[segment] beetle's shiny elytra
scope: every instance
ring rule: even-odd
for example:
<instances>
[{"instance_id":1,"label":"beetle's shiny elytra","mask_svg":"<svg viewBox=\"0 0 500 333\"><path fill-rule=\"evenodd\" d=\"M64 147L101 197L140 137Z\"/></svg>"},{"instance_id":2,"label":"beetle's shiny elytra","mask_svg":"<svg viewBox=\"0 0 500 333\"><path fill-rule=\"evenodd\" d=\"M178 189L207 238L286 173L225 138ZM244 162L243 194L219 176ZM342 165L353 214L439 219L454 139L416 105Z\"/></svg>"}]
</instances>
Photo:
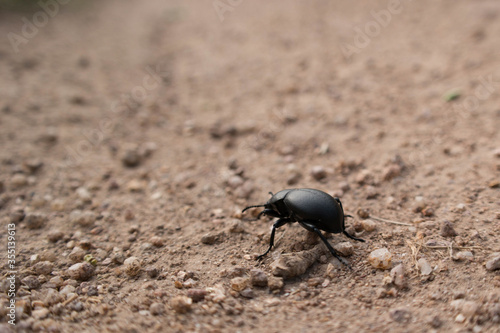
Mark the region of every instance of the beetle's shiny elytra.
<instances>
[{"instance_id":1,"label":"beetle's shiny elytra","mask_svg":"<svg viewBox=\"0 0 500 333\"><path fill-rule=\"evenodd\" d=\"M259 213L258 218L264 215L278 218L272 228L269 247L266 252L256 258L260 260L269 253L274 245L275 230L280 227L288 223L298 222L303 227L308 230L317 233L333 256L349 267L349 266L335 251L321 232L320 230L331 233L344 233L348 238L363 242L365 240L352 236L345 231L345 217L352 217L349 215L344 215L343 207L339 199L335 198L324 192L316 189L302 188L304 189L289 189L283 190L273 195L270 191L271 197L266 204L250 206L245 208L242 212L255 207L264 207L263 211Z\"/></svg>"}]
</instances>

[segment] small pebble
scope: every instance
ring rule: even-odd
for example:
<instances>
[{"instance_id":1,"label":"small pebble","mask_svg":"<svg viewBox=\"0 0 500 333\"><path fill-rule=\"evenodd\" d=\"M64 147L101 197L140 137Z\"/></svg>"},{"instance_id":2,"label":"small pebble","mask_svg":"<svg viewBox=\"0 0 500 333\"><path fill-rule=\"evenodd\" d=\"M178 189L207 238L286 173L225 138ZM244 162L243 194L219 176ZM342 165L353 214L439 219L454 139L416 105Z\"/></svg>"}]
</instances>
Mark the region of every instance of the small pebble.
<instances>
[{"instance_id":1,"label":"small pebble","mask_svg":"<svg viewBox=\"0 0 500 333\"><path fill-rule=\"evenodd\" d=\"M44 227L48 220L48 218L45 214L41 213L27 213L24 219L24 222L28 229L39 229L43 227Z\"/></svg>"},{"instance_id":2,"label":"small pebble","mask_svg":"<svg viewBox=\"0 0 500 333\"><path fill-rule=\"evenodd\" d=\"M240 290L240 295L243 297L250 299L255 297L255 293L254 293L253 289L252 289L248 287L241 291Z\"/></svg>"},{"instance_id":3,"label":"small pebble","mask_svg":"<svg viewBox=\"0 0 500 333\"><path fill-rule=\"evenodd\" d=\"M38 274L45 275L49 275L53 270L54 266L51 262L47 261L42 261L37 263L32 267L34 271Z\"/></svg>"},{"instance_id":4,"label":"small pebble","mask_svg":"<svg viewBox=\"0 0 500 333\"><path fill-rule=\"evenodd\" d=\"M92 201L92 197L90 193L87 188L83 187L78 187L80 188L77 188L76 192L78 196L83 202L88 203Z\"/></svg>"},{"instance_id":5,"label":"small pebble","mask_svg":"<svg viewBox=\"0 0 500 333\"><path fill-rule=\"evenodd\" d=\"M359 185L364 185L372 183L374 179L373 175L371 171L367 169L363 169L356 175L355 180Z\"/></svg>"},{"instance_id":6,"label":"small pebble","mask_svg":"<svg viewBox=\"0 0 500 333\"><path fill-rule=\"evenodd\" d=\"M370 216L368 211L364 209L361 208L357 210L357 214L360 218L365 219L370 217L368 216Z\"/></svg>"},{"instance_id":7,"label":"small pebble","mask_svg":"<svg viewBox=\"0 0 500 333\"><path fill-rule=\"evenodd\" d=\"M236 277L232 279L231 279L230 283L232 289L239 292L240 291L244 290L249 284L249 279L245 277Z\"/></svg>"},{"instance_id":8,"label":"small pebble","mask_svg":"<svg viewBox=\"0 0 500 333\"><path fill-rule=\"evenodd\" d=\"M138 166L141 162L142 158L138 150L139 149L127 149L124 153L121 159L123 165L130 168Z\"/></svg>"},{"instance_id":9,"label":"small pebble","mask_svg":"<svg viewBox=\"0 0 500 333\"><path fill-rule=\"evenodd\" d=\"M406 288L408 283L406 278L403 264L398 264L391 270L390 275L392 283L400 290Z\"/></svg>"},{"instance_id":10,"label":"small pebble","mask_svg":"<svg viewBox=\"0 0 500 333\"><path fill-rule=\"evenodd\" d=\"M349 242L342 242L334 245L333 247L336 252L340 253L340 255L345 256L349 256L353 254L354 253L354 249L353 245Z\"/></svg>"},{"instance_id":11,"label":"small pebble","mask_svg":"<svg viewBox=\"0 0 500 333\"><path fill-rule=\"evenodd\" d=\"M200 241L204 244L208 245L212 245L216 243L216 242L220 242L222 239L222 234L210 233L203 235Z\"/></svg>"},{"instance_id":12,"label":"small pebble","mask_svg":"<svg viewBox=\"0 0 500 333\"><path fill-rule=\"evenodd\" d=\"M89 263L88 262L84 262L82 263L78 263L71 266L67 271L67 275L72 279L80 281L84 281L88 280L94 275L95 267Z\"/></svg>"},{"instance_id":13,"label":"small pebble","mask_svg":"<svg viewBox=\"0 0 500 333\"><path fill-rule=\"evenodd\" d=\"M56 229L57 230L52 230L48 232L47 237L47 238L51 243L55 243L60 240L64 238L65 234L61 231Z\"/></svg>"},{"instance_id":14,"label":"small pebble","mask_svg":"<svg viewBox=\"0 0 500 333\"><path fill-rule=\"evenodd\" d=\"M362 220L361 223L363 230L368 231L366 232L371 232L375 230L376 230L377 225L375 221L368 219L364 219L366 220Z\"/></svg>"},{"instance_id":15,"label":"small pebble","mask_svg":"<svg viewBox=\"0 0 500 333\"><path fill-rule=\"evenodd\" d=\"M478 313L480 306L479 304L473 301L469 301L462 299L457 299L452 301L451 300L450 306L451 304L452 308L458 311L463 315L468 318L472 317Z\"/></svg>"},{"instance_id":16,"label":"small pebble","mask_svg":"<svg viewBox=\"0 0 500 333\"><path fill-rule=\"evenodd\" d=\"M313 166L311 169L310 173L313 178L318 181L320 181L325 178L327 177L327 171L321 166Z\"/></svg>"},{"instance_id":17,"label":"small pebble","mask_svg":"<svg viewBox=\"0 0 500 333\"><path fill-rule=\"evenodd\" d=\"M433 270L431 266L425 258L420 258L417 262L417 264L421 273L422 276L427 276L431 274Z\"/></svg>"},{"instance_id":18,"label":"small pebble","mask_svg":"<svg viewBox=\"0 0 500 333\"><path fill-rule=\"evenodd\" d=\"M470 251L458 251L453 257L454 260L461 261L472 261L474 260L474 256L472 252Z\"/></svg>"},{"instance_id":19,"label":"small pebble","mask_svg":"<svg viewBox=\"0 0 500 333\"><path fill-rule=\"evenodd\" d=\"M187 290L187 296L191 298L193 301L194 302L198 302L203 300L207 294L207 291L204 289L196 289L192 288L192 289Z\"/></svg>"},{"instance_id":20,"label":"small pebble","mask_svg":"<svg viewBox=\"0 0 500 333\"><path fill-rule=\"evenodd\" d=\"M30 275L31 276L27 276L20 281L25 285L31 290L40 288L41 284L39 280L36 276Z\"/></svg>"},{"instance_id":21,"label":"small pebble","mask_svg":"<svg viewBox=\"0 0 500 333\"><path fill-rule=\"evenodd\" d=\"M432 315L427 321L428 324L432 327L437 329L437 328L441 327L443 323L441 319L436 315Z\"/></svg>"},{"instance_id":22,"label":"small pebble","mask_svg":"<svg viewBox=\"0 0 500 333\"><path fill-rule=\"evenodd\" d=\"M173 297L170 301L170 304L174 311L178 313L183 314L188 312L191 311L192 304L193 300L190 298L186 296L175 296L177 297Z\"/></svg>"},{"instance_id":23,"label":"small pebble","mask_svg":"<svg viewBox=\"0 0 500 333\"><path fill-rule=\"evenodd\" d=\"M464 212L466 209L466 205L462 203L460 203L456 205L455 210L457 212Z\"/></svg>"},{"instance_id":24,"label":"small pebble","mask_svg":"<svg viewBox=\"0 0 500 333\"><path fill-rule=\"evenodd\" d=\"M160 247L164 246L164 243L162 238L158 236L153 236L150 240L152 245L154 245L156 247Z\"/></svg>"},{"instance_id":25,"label":"small pebble","mask_svg":"<svg viewBox=\"0 0 500 333\"><path fill-rule=\"evenodd\" d=\"M70 221L72 224L76 224L80 226L85 227L93 226L97 218L97 216L94 212L90 211L73 210L70 214L69 217Z\"/></svg>"},{"instance_id":26,"label":"small pebble","mask_svg":"<svg viewBox=\"0 0 500 333\"><path fill-rule=\"evenodd\" d=\"M230 222L229 231L229 232L234 233L245 233L245 226L243 222L239 220L234 220Z\"/></svg>"},{"instance_id":27,"label":"small pebble","mask_svg":"<svg viewBox=\"0 0 500 333\"><path fill-rule=\"evenodd\" d=\"M385 181L389 181L395 178L400 176L402 169L401 171L401 166L397 164L392 164L388 166L383 170L382 176Z\"/></svg>"},{"instance_id":28,"label":"small pebble","mask_svg":"<svg viewBox=\"0 0 500 333\"><path fill-rule=\"evenodd\" d=\"M40 308L42 309L33 310L31 314L34 319L38 320L42 320L46 318L50 315L50 313L49 309L45 308Z\"/></svg>"},{"instance_id":29,"label":"small pebble","mask_svg":"<svg viewBox=\"0 0 500 333\"><path fill-rule=\"evenodd\" d=\"M281 277L270 276L268 279L268 286L270 290L270 291L277 292L278 292L283 288L284 284L283 278Z\"/></svg>"},{"instance_id":30,"label":"small pebble","mask_svg":"<svg viewBox=\"0 0 500 333\"><path fill-rule=\"evenodd\" d=\"M132 277L136 276L140 273L141 269L141 264L140 260L136 257L133 257L133 256L126 259L123 264L125 266L124 270L126 274Z\"/></svg>"},{"instance_id":31,"label":"small pebble","mask_svg":"<svg viewBox=\"0 0 500 333\"><path fill-rule=\"evenodd\" d=\"M26 176L24 174L20 174L18 173L13 176L11 180L11 184L13 187L14 188L19 188L27 185L28 184L28 180Z\"/></svg>"},{"instance_id":32,"label":"small pebble","mask_svg":"<svg viewBox=\"0 0 500 333\"><path fill-rule=\"evenodd\" d=\"M72 250L68 257L73 263L76 263L81 262L86 254L86 253L81 247L77 246L75 246Z\"/></svg>"},{"instance_id":33,"label":"small pebble","mask_svg":"<svg viewBox=\"0 0 500 333\"><path fill-rule=\"evenodd\" d=\"M492 271L500 269L500 252L496 252L491 255L489 260L486 262L485 266L488 271Z\"/></svg>"},{"instance_id":34,"label":"small pebble","mask_svg":"<svg viewBox=\"0 0 500 333\"><path fill-rule=\"evenodd\" d=\"M458 235L454 228L452 223L447 220L444 220L441 225L441 230L440 232L442 237L454 237Z\"/></svg>"},{"instance_id":35,"label":"small pebble","mask_svg":"<svg viewBox=\"0 0 500 333\"><path fill-rule=\"evenodd\" d=\"M250 272L250 281L253 286L262 287L266 287L268 284L268 278L266 274L263 270L257 269L252 269Z\"/></svg>"},{"instance_id":36,"label":"small pebble","mask_svg":"<svg viewBox=\"0 0 500 333\"><path fill-rule=\"evenodd\" d=\"M404 308L399 308L397 309L393 309L389 310L389 316L395 321L399 323L405 323L410 321L411 317L411 313L408 309Z\"/></svg>"},{"instance_id":37,"label":"small pebble","mask_svg":"<svg viewBox=\"0 0 500 333\"><path fill-rule=\"evenodd\" d=\"M382 248L373 251L369 254L368 259L369 263L373 266L372 267L385 270L391 268L392 264L392 255L387 248Z\"/></svg>"},{"instance_id":38,"label":"small pebble","mask_svg":"<svg viewBox=\"0 0 500 333\"><path fill-rule=\"evenodd\" d=\"M157 302L155 302L151 304L149 310L151 314L155 316L160 315L161 315L165 312L165 308L164 304Z\"/></svg>"},{"instance_id":39,"label":"small pebble","mask_svg":"<svg viewBox=\"0 0 500 333\"><path fill-rule=\"evenodd\" d=\"M155 267L147 267L145 270L147 274L150 278L156 278L159 274L159 269Z\"/></svg>"}]
</instances>

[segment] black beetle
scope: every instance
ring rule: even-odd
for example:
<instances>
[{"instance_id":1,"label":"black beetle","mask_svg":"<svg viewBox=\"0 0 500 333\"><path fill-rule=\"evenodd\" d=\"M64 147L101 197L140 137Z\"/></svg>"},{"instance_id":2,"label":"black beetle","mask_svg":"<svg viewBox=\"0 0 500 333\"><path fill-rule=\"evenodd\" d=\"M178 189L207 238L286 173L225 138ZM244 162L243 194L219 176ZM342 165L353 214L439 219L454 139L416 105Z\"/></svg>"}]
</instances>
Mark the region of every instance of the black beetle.
<instances>
[{"instance_id":1,"label":"black beetle","mask_svg":"<svg viewBox=\"0 0 500 333\"><path fill-rule=\"evenodd\" d=\"M320 230L332 233L344 233L348 238L363 242L365 240L352 236L345 231L345 217L353 217L349 215L344 215L342 204L338 198L335 198L324 192L316 189L302 188L300 189L286 189L274 194L270 192L271 197L266 204L249 206L245 208L242 212L255 207L264 207L264 211L260 212L257 218L266 215L279 218L273 225L270 240L270 244L268 250L256 258L260 260L269 253L274 244L275 230L280 227L288 223L298 222L303 227L308 230L317 233L333 256L349 267L349 265L341 258L337 254Z\"/></svg>"}]
</instances>

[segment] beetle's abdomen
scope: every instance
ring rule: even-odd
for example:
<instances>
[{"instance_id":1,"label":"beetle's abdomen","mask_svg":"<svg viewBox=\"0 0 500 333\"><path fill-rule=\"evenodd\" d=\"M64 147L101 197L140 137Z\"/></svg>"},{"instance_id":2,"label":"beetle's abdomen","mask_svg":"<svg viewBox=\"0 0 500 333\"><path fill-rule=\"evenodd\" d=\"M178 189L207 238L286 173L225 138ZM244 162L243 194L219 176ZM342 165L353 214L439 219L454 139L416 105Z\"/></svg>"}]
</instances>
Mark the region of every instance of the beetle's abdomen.
<instances>
[{"instance_id":1,"label":"beetle's abdomen","mask_svg":"<svg viewBox=\"0 0 500 333\"><path fill-rule=\"evenodd\" d=\"M333 197L324 192L313 189L296 189L289 192L284 199L285 205L292 211L299 221L314 221L315 226L319 229L332 233L339 233L343 231L343 222L344 218L342 210Z\"/></svg>"}]
</instances>

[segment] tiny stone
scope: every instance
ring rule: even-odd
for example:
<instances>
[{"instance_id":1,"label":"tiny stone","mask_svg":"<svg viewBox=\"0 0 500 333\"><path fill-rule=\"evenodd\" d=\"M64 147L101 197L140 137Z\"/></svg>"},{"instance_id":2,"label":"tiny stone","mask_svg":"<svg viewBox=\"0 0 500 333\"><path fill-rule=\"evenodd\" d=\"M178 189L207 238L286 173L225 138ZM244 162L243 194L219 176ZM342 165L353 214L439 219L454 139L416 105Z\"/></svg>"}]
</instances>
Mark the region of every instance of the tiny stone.
<instances>
[{"instance_id":1,"label":"tiny stone","mask_svg":"<svg viewBox=\"0 0 500 333\"><path fill-rule=\"evenodd\" d=\"M396 177L400 176L401 172L401 166L397 164L392 164L390 165L384 169L383 174L383 178L385 181L389 181Z\"/></svg>"},{"instance_id":2,"label":"tiny stone","mask_svg":"<svg viewBox=\"0 0 500 333\"><path fill-rule=\"evenodd\" d=\"M33 318L37 320L42 320L48 317L50 313L49 309L45 308L40 308L42 309L33 310L31 315L32 315Z\"/></svg>"},{"instance_id":3,"label":"tiny stone","mask_svg":"<svg viewBox=\"0 0 500 333\"><path fill-rule=\"evenodd\" d=\"M23 174L16 174L12 177L11 182L12 186L15 188L23 187L24 186L28 184L28 180L26 176Z\"/></svg>"},{"instance_id":4,"label":"tiny stone","mask_svg":"<svg viewBox=\"0 0 500 333\"><path fill-rule=\"evenodd\" d=\"M244 179L241 177L237 175L230 177L227 182L228 186L232 188L233 189L235 189L239 187L244 183Z\"/></svg>"},{"instance_id":5,"label":"tiny stone","mask_svg":"<svg viewBox=\"0 0 500 333\"><path fill-rule=\"evenodd\" d=\"M203 244L212 245L221 240L221 234L209 233L202 236L201 241Z\"/></svg>"},{"instance_id":6,"label":"tiny stone","mask_svg":"<svg viewBox=\"0 0 500 333\"><path fill-rule=\"evenodd\" d=\"M236 277L232 279L231 278L230 285L231 283L231 288L236 291L241 291L245 289L248 285L249 283L249 279L244 277Z\"/></svg>"},{"instance_id":7,"label":"tiny stone","mask_svg":"<svg viewBox=\"0 0 500 333\"><path fill-rule=\"evenodd\" d=\"M79 198L83 201L87 203L92 201L92 197L89 191L84 187L81 187L77 188L76 192Z\"/></svg>"},{"instance_id":8,"label":"tiny stone","mask_svg":"<svg viewBox=\"0 0 500 333\"><path fill-rule=\"evenodd\" d=\"M466 205L462 203L460 203L455 207L455 211L460 212L464 212L466 209Z\"/></svg>"},{"instance_id":9,"label":"tiny stone","mask_svg":"<svg viewBox=\"0 0 500 333\"><path fill-rule=\"evenodd\" d=\"M245 288L244 290L240 291L240 295L246 298L250 298L248 299L254 298L255 295L253 289L249 288Z\"/></svg>"},{"instance_id":10,"label":"tiny stone","mask_svg":"<svg viewBox=\"0 0 500 333\"><path fill-rule=\"evenodd\" d=\"M382 248L373 251L369 254L368 259L369 263L375 268L382 269L389 269L392 265L392 256L388 249L386 248Z\"/></svg>"},{"instance_id":11,"label":"tiny stone","mask_svg":"<svg viewBox=\"0 0 500 333\"><path fill-rule=\"evenodd\" d=\"M452 223L447 220L444 220L441 225L441 236L446 237L454 237L458 235L454 228Z\"/></svg>"},{"instance_id":12,"label":"tiny stone","mask_svg":"<svg viewBox=\"0 0 500 333\"><path fill-rule=\"evenodd\" d=\"M55 200L51 202L51 210L54 211L64 211L65 207L65 200L61 199L55 199Z\"/></svg>"},{"instance_id":13,"label":"tiny stone","mask_svg":"<svg viewBox=\"0 0 500 333\"><path fill-rule=\"evenodd\" d=\"M327 173L325 169L321 166L315 166L311 169L310 173L313 178L318 181L319 181L327 177Z\"/></svg>"},{"instance_id":14,"label":"tiny stone","mask_svg":"<svg viewBox=\"0 0 500 333\"><path fill-rule=\"evenodd\" d=\"M123 263L125 267L124 269L126 274L132 277L136 276L140 273L141 269L141 264L140 260L136 257L129 257Z\"/></svg>"},{"instance_id":15,"label":"tiny stone","mask_svg":"<svg viewBox=\"0 0 500 333\"><path fill-rule=\"evenodd\" d=\"M198 302L203 300L207 294L207 291L204 289L189 289L187 292L187 296L191 298L193 301L194 302Z\"/></svg>"},{"instance_id":16,"label":"tiny stone","mask_svg":"<svg viewBox=\"0 0 500 333\"><path fill-rule=\"evenodd\" d=\"M333 247L336 252L340 253L340 255L345 256L349 256L353 254L354 253L354 249L353 245L349 242L340 242L342 243L335 244Z\"/></svg>"},{"instance_id":17,"label":"tiny stone","mask_svg":"<svg viewBox=\"0 0 500 333\"><path fill-rule=\"evenodd\" d=\"M421 212L423 216L428 217L430 217L434 215L434 209L431 207L425 207Z\"/></svg>"},{"instance_id":18,"label":"tiny stone","mask_svg":"<svg viewBox=\"0 0 500 333\"><path fill-rule=\"evenodd\" d=\"M159 274L159 269L155 267L149 267L145 269L145 270L147 274L150 278L156 278Z\"/></svg>"},{"instance_id":19,"label":"tiny stone","mask_svg":"<svg viewBox=\"0 0 500 333\"><path fill-rule=\"evenodd\" d=\"M54 267L52 263L48 261L37 262L33 267L33 269L37 274L44 275L48 275L53 271L53 267Z\"/></svg>"},{"instance_id":20,"label":"tiny stone","mask_svg":"<svg viewBox=\"0 0 500 333\"><path fill-rule=\"evenodd\" d=\"M355 179L356 183L360 184L361 185L369 184L373 182L373 175L371 171L367 169L363 169L357 174Z\"/></svg>"},{"instance_id":21,"label":"tiny stone","mask_svg":"<svg viewBox=\"0 0 500 333\"><path fill-rule=\"evenodd\" d=\"M240 277L246 274L248 270L248 269L244 267L236 266L237 267L232 267L228 272L228 277Z\"/></svg>"},{"instance_id":22,"label":"tiny stone","mask_svg":"<svg viewBox=\"0 0 500 333\"><path fill-rule=\"evenodd\" d=\"M488 271L492 271L500 269L500 252L496 252L491 255L490 259L486 262L485 266Z\"/></svg>"},{"instance_id":23,"label":"tiny stone","mask_svg":"<svg viewBox=\"0 0 500 333\"><path fill-rule=\"evenodd\" d=\"M393 284L399 289L403 289L407 287L407 280L405 275L404 268L403 264L398 264L391 270L390 275Z\"/></svg>"},{"instance_id":24,"label":"tiny stone","mask_svg":"<svg viewBox=\"0 0 500 333\"><path fill-rule=\"evenodd\" d=\"M67 275L71 278L80 281L84 281L88 280L94 275L95 267L89 263L88 262L84 262L82 263L78 263L71 266L67 271Z\"/></svg>"},{"instance_id":25,"label":"tiny stone","mask_svg":"<svg viewBox=\"0 0 500 333\"><path fill-rule=\"evenodd\" d=\"M271 276L268 279L268 286L271 291L278 291L282 289L284 285L284 283L283 278L279 277Z\"/></svg>"},{"instance_id":26,"label":"tiny stone","mask_svg":"<svg viewBox=\"0 0 500 333\"><path fill-rule=\"evenodd\" d=\"M24 222L28 228L29 229L38 229L43 227L47 223L48 219L46 215L42 213L27 213L24 219Z\"/></svg>"},{"instance_id":27,"label":"tiny stone","mask_svg":"<svg viewBox=\"0 0 500 333\"><path fill-rule=\"evenodd\" d=\"M361 208L357 210L357 214L360 218L364 219L369 218L370 215L369 214L367 210Z\"/></svg>"},{"instance_id":28,"label":"tiny stone","mask_svg":"<svg viewBox=\"0 0 500 333\"><path fill-rule=\"evenodd\" d=\"M157 236L153 236L150 240L153 245L157 247L162 247L164 244L163 239L161 237Z\"/></svg>"},{"instance_id":29,"label":"tiny stone","mask_svg":"<svg viewBox=\"0 0 500 333\"><path fill-rule=\"evenodd\" d=\"M97 216L94 212L90 211L73 210L70 214L69 217L71 223L79 225L83 227L87 227L92 226L97 218Z\"/></svg>"},{"instance_id":30,"label":"tiny stone","mask_svg":"<svg viewBox=\"0 0 500 333\"><path fill-rule=\"evenodd\" d=\"M157 316L155 315L160 315L164 313L165 312L165 308L164 304L156 302L155 302L150 305L150 309L149 310L151 314Z\"/></svg>"},{"instance_id":31,"label":"tiny stone","mask_svg":"<svg viewBox=\"0 0 500 333\"><path fill-rule=\"evenodd\" d=\"M403 308L399 308L401 309L393 309L389 311L389 314L392 319L397 322L402 323L408 322L411 318L411 314L408 309Z\"/></svg>"},{"instance_id":32,"label":"tiny stone","mask_svg":"<svg viewBox=\"0 0 500 333\"><path fill-rule=\"evenodd\" d=\"M170 301L170 304L175 312L182 314L186 313L190 311L191 311L192 301L193 303L192 299L186 296L175 296L177 297L173 297Z\"/></svg>"},{"instance_id":33,"label":"tiny stone","mask_svg":"<svg viewBox=\"0 0 500 333\"><path fill-rule=\"evenodd\" d=\"M77 263L82 261L86 253L83 249L77 246L75 246L72 250L68 257L73 263Z\"/></svg>"},{"instance_id":34,"label":"tiny stone","mask_svg":"<svg viewBox=\"0 0 500 333\"><path fill-rule=\"evenodd\" d=\"M23 284L24 284L31 290L40 288L41 285L39 279L35 276L31 275L26 277L21 280Z\"/></svg>"},{"instance_id":35,"label":"tiny stone","mask_svg":"<svg viewBox=\"0 0 500 333\"><path fill-rule=\"evenodd\" d=\"M417 262L419 268L422 276L427 276L431 274L432 272L432 268L431 266L425 258L420 258Z\"/></svg>"},{"instance_id":36,"label":"tiny stone","mask_svg":"<svg viewBox=\"0 0 500 333\"><path fill-rule=\"evenodd\" d=\"M52 230L48 232L47 237L47 238L50 242L55 243L60 240L64 238L64 234L62 231L58 230Z\"/></svg>"},{"instance_id":37,"label":"tiny stone","mask_svg":"<svg viewBox=\"0 0 500 333\"><path fill-rule=\"evenodd\" d=\"M139 153L137 149L127 149L121 158L123 165L130 168L138 166L141 162L141 156Z\"/></svg>"},{"instance_id":38,"label":"tiny stone","mask_svg":"<svg viewBox=\"0 0 500 333\"><path fill-rule=\"evenodd\" d=\"M474 256L472 252L470 251L458 251L453 257L454 260L463 261L472 261L474 260Z\"/></svg>"},{"instance_id":39,"label":"tiny stone","mask_svg":"<svg viewBox=\"0 0 500 333\"><path fill-rule=\"evenodd\" d=\"M436 329L442 326L442 320L436 315L432 316L427 320L427 321L431 327L436 328Z\"/></svg>"},{"instance_id":40,"label":"tiny stone","mask_svg":"<svg viewBox=\"0 0 500 333\"><path fill-rule=\"evenodd\" d=\"M371 232L375 230L377 226L375 221L368 219L361 221L361 223L363 230L368 231L366 232Z\"/></svg>"},{"instance_id":41,"label":"tiny stone","mask_svg":"<svg viewBox=\"0 0 500 333\"><path fill-rule=\"evenodd\" d=\"M367 186L366 191L366 198L369 199L375 199L379 194L378 189L373 186L369 185L371 186Z\"/></svg>"},{"instance_id":42,"label":"tiny stone","mask_svg":"<svg viewBox=\"0 0 500 333\"><path fill-rule=\"evenodd\" d=\"M60 294L65 295L67 295L71 293L74 293L76 289L75 287L70 285L67 285L62 288L61 287Z\"/></svg>"},{"instance_id":43,"label":"tiny stone","mask_svg":"<svg viewBox=\"0 0 500 333\"><path fill-rule=\"evenodd\" d=\"M253 286L262 287L266 287L268 284L268 278L265 272L259 269L252 269L250 272L250 281Z\"/></svg>"},{"instance_id":44,"label":"tiny stone","mask_svg":"<svg viewBox=\"0 0 500 333\"><path fill-rule=\"evenodd\" d=\"M234 233L243 233L245 232L244 223L238 220L234 220L230 222L229 232Z\"/></svg>"},{"instance_id":45,"label":"tiny stone","mask_svg":"<svg viewBox=\"0 0 500 333\"><path fill-rule=\"evenodd\" d=\"M54 276L56 277L53 277L48 281L53 284L58 288L62 286L64 282L63 278L59 276Z\"/></svg>"}]
</instances>

